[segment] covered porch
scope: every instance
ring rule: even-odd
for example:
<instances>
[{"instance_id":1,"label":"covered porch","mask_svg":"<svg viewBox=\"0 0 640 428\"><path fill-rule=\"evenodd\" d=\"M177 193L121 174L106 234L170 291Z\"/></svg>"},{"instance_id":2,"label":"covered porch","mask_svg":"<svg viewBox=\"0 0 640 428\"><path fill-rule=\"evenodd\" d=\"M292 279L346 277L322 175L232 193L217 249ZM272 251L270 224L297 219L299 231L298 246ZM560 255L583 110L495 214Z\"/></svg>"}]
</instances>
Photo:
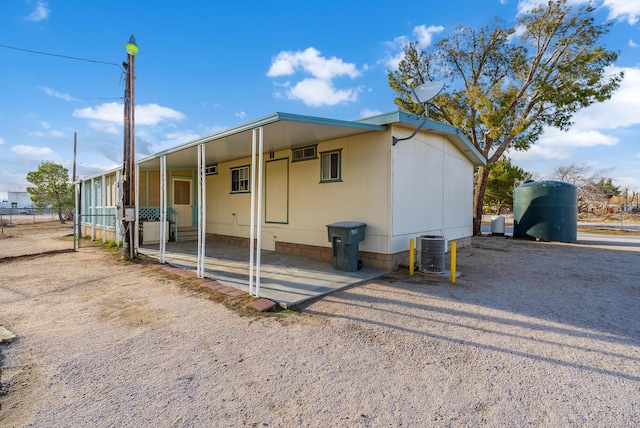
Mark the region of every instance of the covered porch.
<instances>
[{"instance_id":1,"label":"covered porch","mask_svg":"<svg viewBox=\"0 0 640 428\"><path fill-rule=\"evenodd\" d=\"M308 257L262 250L261 255L261 270L260 297L274 301L284 308L290 308L303 302L380 276L388 272L382 269L365 268L354 272L344 272L333 269L332 263ZM249 247L234 245L215 240L206 239L204 265L204 277L212 279L244 291L249 292ZM165 262L187 270L196 270L198 263L198 247L196 242L179 241L166 243ZM142 245L138 252L160 260L160 250L158 245Z\"/></svg>"},{"instance_id":2,"label":"covered porch","mask_svg":"<svg viewBox=\"0 0 640 428\"><path fill-rule=\"evenodd\" d=\"M138 220L144 235L138 246L140 252L177 266L195 270L198 277L207 277L248 292L252 295L269 299L287 307L382 274L384 270L366 269L356 272L335 271L331 262L275 252L277 242L306 243L299 233L314 234L314 246L326 246L326 224L336 221L332 217L325 221L322 217L295 227L291 225L290 212L300 201L289 194L292 150L301 147L314 149L314 160L319 158L315 150L318 143L370 133L384 134L387 128L377 125L278 113L159 153L137 163L139 210ZM209 239L213 234L254 243L250 246L236 246ZM186 241L180 228L192 228L197 235ZM157 230L149 247L149 225ZM319 167L319 160L312 165Z\"/></svg>"}]
</instances>

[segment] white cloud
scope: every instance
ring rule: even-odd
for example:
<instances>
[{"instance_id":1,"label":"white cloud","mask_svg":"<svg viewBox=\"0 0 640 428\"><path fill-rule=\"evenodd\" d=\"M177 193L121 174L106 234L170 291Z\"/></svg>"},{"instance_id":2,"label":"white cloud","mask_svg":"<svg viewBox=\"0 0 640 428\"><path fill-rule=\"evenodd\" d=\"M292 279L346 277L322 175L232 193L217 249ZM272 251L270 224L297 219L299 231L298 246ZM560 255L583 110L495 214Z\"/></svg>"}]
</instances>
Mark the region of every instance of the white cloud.
<instances>
[{"instance_id":1,"label":"white cloud","mask_svg":"<svg viewBox=\"0 0 640 428\"><path fill-rule=\"evenodd\" d=\"M3 138L0 138L0 145L4 144L4 142L5 142Z\"/></svg>"},{"instance_id":2,"label":"white cloud","mask_svg":"<svg viewBox=\"0 0 640 428\"><path fill-rule=\"evenodd\" d=\"M609 8L609 19L626 20L631 25L635 25L640 18L640 1L636 0L604 0L604 6Z\"/></svg>"},{"instance_id":3,"label":"white cloud","mask_svg":"<svg viewBox=\"0 0 640 428\"><path fill-rule=\"evenodd\" d=\"M384 43L387 48L390 52L381 62L385 64L389 68L393 70L397 69L400 63L404 57L404 48L410 41L408 37L404 36L399 36L392 41L388 41Z\"/></svg>"},{"instance_id":4,"label":"white cloud","mask_svg":"<svg viewBox=\"0 0 640 428\"><path fill-rule=\"evenodd\" d=\"M381 114L382 114L382 112L378 110L368 109L364 109L360 111L360 118L365 118L375 116Z\"/></svg>"},{"instance_id":5,"label":"white cloud","mask_svg":"<svg viewBox=\"0 0 640 428\"><path fill-rule=\"evenodd\" d=\"M398 68L399 64L404 57L404 48L412 41L405 35L394 38L392 41L388 41L384 43L389 51L386 57L380 62L384 64L390 69L394 70ZM444 26L432 26L421 25L414 27L412 33L417 43L419 49L427 49L433 42L433 36L444 31Z\"/></svg>"},{"instance_id":6,"label":"white cloud","mask_svg":"<svg viewBox=\"0 0 640 428\"><path fill-rule=\"evenodd\" d=\"M630 198L632 196L633 192L637 192L640 188L640 179L636 176L637 177L631 176L617 176L613 178L613 182L620 187L623 193L626 189ZM634 197L634 203L636 201Z\"/></svg>"},{"instance_id":7,"label":"white cloud","mask_svg":"<svg viewBox=\"0 0 640 428\"><path fill-rule=\"evenodd\" d=\"M573 118L574 124L568 132L547 128L539 140L527 152L510 151L509 155L518 165L528 171L543 170L548 174L551 168L562 164L579 163L593 164L595 169L603 169L615 166L618 175L612 177L618 185L623 184L630 189L640 189L640 177L636 174L640 164L640 153L629 152L627 148L633 146L632 139L640 125L640 118L634 113L640 110L640 100L637 96L640 91L640 66L624 68L612 67L606 71L609 73L624 71L625 75L620 87L608 101L596 104L579 111Z\"/></svg>"},{"instance_id":8,"label":"white cloud","mask_svg":"<svg viewBox=\"0 0 640 428\"><path fill-rule=\"evenodd\" d=\"M339 89L335 87L334 79L344 76L352 78L360 77L361 73L354 64L345 62L341 59L334 57L329 58L323 57L317 49L310 47L303 51L281 51L272 61L271 66L266 75L270 77L292 76L299 72L311 75L311 78L305 78L295 83L288 81L274 84L279 87L284 88L284 93L278 90L273 95L277 98L286 98L294 100L299 100L309 106L337 105L335 104L357 101L359 89L355 88Z\"/></svg>"},{"instance_id":9,"label":"white cloud","mask_svg":"<svg viewBox=\"0 0 640 428\"><path fill-rule=\"evenodd\" d=\"M640 47L640 45L639 45L636 43L631 39L629 39L628 45L630 46L628 47L635 48Z\"/></svg>"},{"instance_id":10,"label":"white cloud","mask_svg":"<svg viewBox=\"0 0 640 428\"><path fill-rule=\"evenodd\" d=\"M518 39L525 33L526 29L526 27L522 25L516 25L514 28L514 32L508 36L508 41L513 41L514 39Z\"/></svg>"},{"instance_id":11,"label":"white cloud","mask_svg":"<svg viewBox=\"0 0 640 428\"><path fill-rule=\"evenodd\" d=\"M94 120L90 123L94 128L105 130L106 133L113 128L105 124L101 124L95 121L123 124L123 115L124 108L123 104L112 102L102 104L95 107L89 107L81 109L75 109L72 114L75 117ZM153 103L149 104L135 106L135 119L136 125L155 125L164 120L181 120L185 118L184 114L176 110Z\"/></svg>"},{"instance_id":12,"label":"white cloud","mask_svg":"<svg viewBox=\"0 0 640 428\"><path fill-rule=\"evenodd\" d=\"M90 107L79 109L75 109L72 114L73 117L111 122L123 122L123 113L124 105L114 102L101 104L95 107Z\"/></svg>"},{"instance_id":13,"label":"white cloud","mask_svg":"<svg viewBox=\"0 0 640 428\"><path fill-rule=\"evenodd\" d=\"M243 119L247 117L247 116L246 112L242 111L241 111L237 113L236 112L235 116L241 119Z\"/></svg>"},{"instance_id":14,"label":"white cloud","mask_svg":"<svg viewBox=\"0 0 640 428\"><path fill-rule=\"evenodd\" d=\"M539 6L548 4L548 0L520 0L518 4L518 15L526 13ZM568 5L574 5L583 3L587 3L592 0L568 0ZM626 0L624 1L630 1Z\"/></svg>"},{"instance_id":15,"label":"white cloud","mask_svg":"<svg viewBox=\"0 0 640 428\"><path fill-rule=\"evenodd\" d=\"M619 139L609 134L612 130L640 125L640 118L636 112L640 110L640 99L637 95L640 91L640 66L633 68L610 67L607 71L613 74L624 70L625 76L620 87L608 101L595 104L580 111L573 116L574 125L567 133L553 128L547 128L539 140L526 152L511 151L511 155L514 160L539 158L560 160L573 158L581 148L600 146L614 146L619 143Z\"/></svg>"},{"instance_id":16,"label":"white cloud","mask_svg":"<svg viewBox=\"0 0 640 428\"><path fill-rule=\"evenodd\" d=\"M29 131L26 135L33 137L52 137L61 138L65 136L64 132L53 128L52 125L45 121L41 121L40 124L43 130L37 130Z\"/></svg>"},{"instance_id":17,"label":"white cloud","mask_svg":"<svg viewBox=\"0 0 640 428\"><path fill-rule=\"evenodd\" d=\"M62 99L66 101L76 101L78 100L74 98L67 94L56 91L48 87L44 86L38 86L39 90L40 89L48 95L57 98Z\"/></svg>"},{"instance_id":18,"label":"white cloud","mask_svg":"<svg viewBox=\"0 0 640 428\"><path fill-rule=\"evenodd\" d=\"M160 139L153 138L145 139L145 145L136 145L136 153L139 155L145 156L160 152L182 144L196 140L201 136L193 132L185 129L186 130L177 130L165 133ZM138 141L142 141L140 138Z\"/></svg>"},{"instance_id":19,"label":"white cloud","mask_svg":"<svg viewBox=\"0 0 640 428\"><path fill-rule=\"evenodd\" d=\"M135 107L135 115L136 125L155 125L161 121L168 120L182 120L185 118L184 114L176 110L166 107L159 106L158 104L152 103Z\"/></svg>"},{"instance_id":20,"label":"white cloud","mask_svg":"<svg viewBox=\"0 0 640 428\"><path fill-rule=\"evenodd\" d=\"M124 123L117 124L112 122L101 121L97 121L93 120L88 122L89 127L98 131L115 135L120 135L123 131ZM136 129L136 135L140 136L140 131Z\"/></svg>"},{"instance_id":21,"label":"white cloud","mask_svg":"<svg viewBox=\"0 0 640 428\"><path fill-rule=\"evenodd\" d=\"M523 14L531 10L540 5L546 3L542 0L521 0L518 3L517 11L518 9L518 14Z\"/></svg>"},{"instance_id":22,"label":"white cloud","mask_svg":"<svg viewBox=\"0 0 640 428\"><path fill-rule=\"evenodd\" d=\"M624 72L624 78L618 90L613 94L612 98L604 102L595 104L578 112L574 117L575 124L574 128L579 130L596 129L612 129L640 125L640 117L637 113L640 109L640 76L640 66L635 67L608 67L607 72L611 74L615 73Z\"/></svg>"},{"instance_id":23,"label":"white cloud","mask_svg":"<svg viewBox=\"0 0 640 428\"><path fill-rule=\"evenodd\" d=\"M555 128L547 128L544 133L536 143L526 152L510 150L510 157L515 160L537 158L552 160L562 160L572 158L575 152L581 148L600 146L614 146L619 143L619 139L617 138L595 130L583 131L579 131L572 129L566 132Z\"/></svg>"},{"instance_id":24,"label":"white cloud","mask_svg":"<svg viewBox=\"0 0 640 428\"><path fill-rule=\"evenodd\" d=\"M336 57L327 58L322 56L318 50L312 47L310 47L303 51L282 51L272 60L272 64L267 74L268 77L278 77L292 75L298 71L302 71L311 75L316 78L327 80L346 75L352 78L358 77L361 74L353 63L347 63Z\"/></svg>"},{"instance_id":25,"label":"white cloud","mask_svg":"<svg viewBox=\"0 0 640 428\"><path fill-rule=\"evenodd\" d=\"M41 147L22 145L16 145L11 147L11 151L19 155L34 158L40 158L47 157L53 155L53 151L48 147Z\"/></svg>"},{"instance_id":26,"label":"white cloud","mask_svg":"<svg viewBox=\"0 0 640 428\"><path fill-rule=\"evenodd\" d=\"M187 130L183 130L165 134L166 140L170 140L171 144L168 146L170 147L196 140L201 137L193 132Z\"/></svg>"},{"instance_id":27,"label":"white cloud","mask_svg":"<svg viewBox=\"0 0 640 428\"><path fill-rule=\"evenodd\" d=\"M631 25L635 25L640 18L640 1L636 0L604 0L602 6L609 9L608 19L614 19L622 21L626 21ZM546 4L548 0L521 0L518 4L518 14L522 14L527 12L538 6ZM588 3L592 0L569 0L568 4L581 4Z\"/></svg>"},{"instance_id":28,"label":"white cloud","mask_svg":"<svg viewBox=\"0 0 640 428\"><path fill-rule=\"evenodd\" d=\"M336 89L333 85L331 81L320 79L308 78L299 82L290 89L289 94L290 99L300 100L309 106L316 107L325 105L329 106L347 102L352 102L357 100L358 93L358 89Z\"/></svg>"},{"instance_id":29,"label":"white cloud","mask_svg":"<svg viewBox=\"0 0 640 428\"><path fill-rule=\"evenodd\" d=\"M445 30L443 26L433 26L426 27L425 25L421 25L414 28L413 33L416 36L419 48L425 49L431 45L433 40L433 36Z\"/></svg>"},{"instance_id":30,"label":"white cloud","mask_svg":"<svg viewBox=\"0 0 640 428\"><path fill-rule=\"evenodd\" d=\"M27 21L32 21L36 22L46 20L50 14L50 10L47 3L38 1L35 7L32 11L26 18Z\"/></svg>"}]
</instances>

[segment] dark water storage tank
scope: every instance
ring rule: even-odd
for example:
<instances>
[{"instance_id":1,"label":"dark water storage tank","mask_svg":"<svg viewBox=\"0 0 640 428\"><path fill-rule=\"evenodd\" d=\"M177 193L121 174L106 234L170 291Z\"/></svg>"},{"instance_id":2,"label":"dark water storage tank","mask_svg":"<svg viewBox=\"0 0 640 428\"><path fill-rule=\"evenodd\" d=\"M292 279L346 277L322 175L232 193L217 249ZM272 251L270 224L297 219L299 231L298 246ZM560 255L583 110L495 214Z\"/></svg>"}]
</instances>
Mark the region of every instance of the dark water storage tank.
<instances>
[{"instance_id":1,"label":"dark water storage tank","mask_svg":"<svg viewBox=\"0 0 640 428\"><path fill-rule=\"evenodd\" d=\"M538 239L548 241L573 242L577 241L577 187L571 184L556 181L527 182L514 190L514 238L521 238Z\"/></svg>"}]
</instances>

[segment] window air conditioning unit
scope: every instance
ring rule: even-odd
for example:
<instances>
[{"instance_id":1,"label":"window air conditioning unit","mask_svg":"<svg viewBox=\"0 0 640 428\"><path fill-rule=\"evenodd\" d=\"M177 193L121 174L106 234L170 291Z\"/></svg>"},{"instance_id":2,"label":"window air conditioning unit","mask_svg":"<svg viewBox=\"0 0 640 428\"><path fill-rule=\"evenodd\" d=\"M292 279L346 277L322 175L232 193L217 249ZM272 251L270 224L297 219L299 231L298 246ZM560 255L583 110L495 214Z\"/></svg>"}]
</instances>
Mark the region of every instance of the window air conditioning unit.
<instances>
[{"instance_id":1,"label":"window air conditioning unit","mask_svg":"<svg viewBox=\"0 0 640 428\"><path fill-rule=\"evenodd\" d=\"M206 166L205 171L205 175L214 175L218 174L218 166L217 164L213 164L215 165Z\"/></svg>"}]
</instances>

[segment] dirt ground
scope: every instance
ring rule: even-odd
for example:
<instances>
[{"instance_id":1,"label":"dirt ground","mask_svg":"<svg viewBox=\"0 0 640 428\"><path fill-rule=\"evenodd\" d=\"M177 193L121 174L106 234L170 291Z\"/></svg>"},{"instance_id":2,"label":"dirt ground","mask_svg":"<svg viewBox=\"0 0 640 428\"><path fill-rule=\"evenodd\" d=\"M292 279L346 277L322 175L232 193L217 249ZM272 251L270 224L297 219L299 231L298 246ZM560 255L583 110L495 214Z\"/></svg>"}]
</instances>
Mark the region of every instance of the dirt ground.
<instances>
[{"instance_id":1,"label":"dirt ground","mask_svg":"<svg viewBox=\"0 0 640 428\"><path fill-rule=\"evenodd\" d=\"M273 427L540 426L592 426L627 427L640 425L640 285L639 246L560 244L485 237L473 239L473 247L458 249L458 269L462 274L455 285L434 278L400 271L319 299L295 310L256 315L243 308L247 298L230 299L198 288L195 283L170 276L153 265L118 262L116 254L87 247L78 252L21 258L0 262L0 323L19 337L10 345L0 347L1 387L0 427L136 426L190 427L233 426Z\"/></svg>"},{"instance_id":2,"label":"dirt ground","mask_svg":"<svg viewBox=\"0 0 640 428\"><path fill-rule=\"evenodd\" d=\"M62 251L70 251L74 249L73 234L73 223L69 222L62 224L58 221L47 221L49 222L25 223L17 223L10 226L3 226L0 232L0 260L6 258L23 256L45 252ZM85 240L85 245L91 245L94 243Z\"/></svg>"}]
</instances>

